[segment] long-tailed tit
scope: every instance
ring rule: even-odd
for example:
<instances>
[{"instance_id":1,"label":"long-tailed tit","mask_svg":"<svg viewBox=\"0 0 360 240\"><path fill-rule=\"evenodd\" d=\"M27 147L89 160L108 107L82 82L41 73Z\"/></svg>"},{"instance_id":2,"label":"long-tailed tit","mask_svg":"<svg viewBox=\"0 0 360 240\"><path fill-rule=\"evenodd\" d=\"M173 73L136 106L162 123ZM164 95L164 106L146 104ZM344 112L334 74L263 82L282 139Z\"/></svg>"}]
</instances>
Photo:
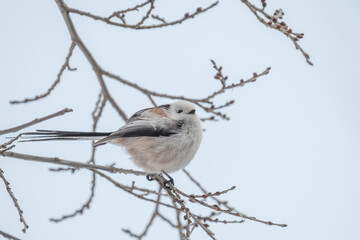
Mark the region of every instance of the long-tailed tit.
<instances>
[{"instance_id":1,"label":"long-tailed tit","mask_svg":"<svg viewBox=\"0 0 360 240\"><path fill-rule=\"evenodd\" d=\"M178 101L171 104L164 105L157 107L143 109L137 112L119 129L113 132L79 132L65 131L37 130L37 132L25 133L28 137L25 141L69 140L96 140L93 146L96 147L103 144L112 143L124 146L127 151L130 155L135 164L150 174L159 173L163 171L168 172L173 172L183 168L193 159L200 145L202 137L202 129L200 121L195 112L195 107L191 103L184 101Z\"/></svg>"}]
</instances>

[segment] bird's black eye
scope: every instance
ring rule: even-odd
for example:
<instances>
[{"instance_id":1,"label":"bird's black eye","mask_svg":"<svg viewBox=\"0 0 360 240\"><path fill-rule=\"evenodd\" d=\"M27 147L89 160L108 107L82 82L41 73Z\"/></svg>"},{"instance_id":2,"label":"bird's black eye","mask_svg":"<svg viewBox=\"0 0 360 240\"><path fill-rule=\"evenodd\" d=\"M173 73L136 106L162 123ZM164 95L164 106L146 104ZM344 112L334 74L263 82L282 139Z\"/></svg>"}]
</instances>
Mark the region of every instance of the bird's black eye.
<instances>
[{"instance_id":1,"label":"bird's black eye","mask_svg":"<svg viewBox=\"0 0 360 240\"><path fill-rule=\"evenodd\" d=\"M177 114L178 113L182 113L184 111L182 110L178 110Z\"/></svg>"}]
</instances>

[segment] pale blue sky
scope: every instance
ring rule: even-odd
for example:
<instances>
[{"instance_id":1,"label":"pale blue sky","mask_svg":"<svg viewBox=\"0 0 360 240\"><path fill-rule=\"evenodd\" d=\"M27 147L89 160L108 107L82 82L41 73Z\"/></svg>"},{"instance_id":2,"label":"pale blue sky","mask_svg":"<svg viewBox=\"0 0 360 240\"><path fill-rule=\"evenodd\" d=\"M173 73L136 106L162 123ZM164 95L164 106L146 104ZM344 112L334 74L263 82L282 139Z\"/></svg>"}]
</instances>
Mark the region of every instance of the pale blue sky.
<instances>
[{"instance_id":1,"label":"pale blue sky","mask_svg":"<svg viewBox=\"0 0 360 240\"><path fill-rule=\"evenodd\" d=\"M235 98L236 104L225 111L232 120L204 124L204 138L198 154L187 168L210 192L236 185L237 189L225 197L241 211L257 218L288 224L287 228L272 227L249 221L239 225L212 225L218 239L293 239L360 239L360 193L360 80L358 74L360 50L359 2L268 0L270 12L280 7L285 11L285 20L294 31L305 32L305 38L299 42L310 55L315 67L310 67L288 39L278 32L265 28L239 0L221 1L218 7L195 19L173 27L148 31L138 31L116 28L76 16L73 19L81 37L101 66L129 80L153 90L199 98L218 88L209 59L213 59L224 68L223 72L234 82L247 78L271 65L271 73L254 83L227 93L218 99L219 103ZM79 71L65 73L60 84L49 98L33 103L11 106L9 100L20 99L42 93L52 84L71 44L66 27L54 1L2 1L0 12L1 37L0 42L0 82L1 130L68 107L73 108L74 112L27 129L90 130L92 125L90 117L99 89L94 73L79 50L75 50L70 64ZM108 183L99 178L95 199L90 210L83 215L57 224L49 222L48 218L72 212L88 198L90 174L85 170L74 175L48 172L51 165L0 158L0 165L18 198L30 227L27 234L22 234L18 215L4 187L0 183L0 229L24 239L130 239L120 229L128 227L139 234L147 222L153 207L115 189ZM19 143L13 151L45 156L56 156L71 160L88 161L90 142ZM146 97L112 80L107 81L111 93L129 115L139 109L150 106ZM200 1L159 1L156 10L163 16L170 19L209 3ZM97 162L104 165L115 162L119 167L136 168L121 148L110 145L98 150ZM107 14L120 5L119 1L67 1L68 5L101 14ZM99 131L110 131L119 128L124 123L108 104L99 126ZM159 221L146 239L175 239L178 233ZM189 192L195 191L180 171L173 175L177 184ZM144 178L117 176L119 181L130 184L132 180L145 186L152 186ZM204 233L198 230L191 239L206 239ZM159 99L158 103L167 103L165 99ZM0 143L6 140L1 136Z\"/></svg>"}]
</instances>

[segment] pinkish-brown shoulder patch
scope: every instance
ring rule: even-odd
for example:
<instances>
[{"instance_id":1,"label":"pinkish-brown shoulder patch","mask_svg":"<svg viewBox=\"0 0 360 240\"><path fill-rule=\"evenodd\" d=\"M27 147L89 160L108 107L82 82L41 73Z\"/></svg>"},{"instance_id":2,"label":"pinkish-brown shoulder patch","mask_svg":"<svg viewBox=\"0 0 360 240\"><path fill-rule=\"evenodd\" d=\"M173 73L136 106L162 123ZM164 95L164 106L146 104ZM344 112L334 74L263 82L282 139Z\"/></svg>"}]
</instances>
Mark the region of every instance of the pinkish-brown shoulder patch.
<instances>
[{"instance_id":1,"label":"pinkish-brown shoulder patch","mask_svg":"<svg viewBox=\"0 0 360 240\"><path fill-rule=\"evenodd\" d=\"M122 138L117 138L119 139L114 140L114 143L120 145L124 145L126 140Z\"/></svg>"},{"instance_id":2,"label":"pinkish-brown shoulder patch","mask_svg":"<svg viewBox=\"0 0 360 240\"><path fill-rule=\"evenodd\" d=\"M163 117L167 117L166 113L164 111L162 108L151 108L153 109L149 109L148 111L159 116Z\"/></svg>"}]
</instances>

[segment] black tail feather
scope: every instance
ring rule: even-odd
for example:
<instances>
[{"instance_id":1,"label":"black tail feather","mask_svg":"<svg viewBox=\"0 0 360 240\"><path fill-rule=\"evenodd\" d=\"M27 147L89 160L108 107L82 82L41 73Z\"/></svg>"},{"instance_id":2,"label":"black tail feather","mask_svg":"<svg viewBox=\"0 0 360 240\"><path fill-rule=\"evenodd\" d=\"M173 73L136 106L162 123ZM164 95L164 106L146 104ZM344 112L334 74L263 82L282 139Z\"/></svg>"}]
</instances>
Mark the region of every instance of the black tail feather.
<instances>
[{"instance_id":1,"label":"black tail feather","mask_svg":"<svg viewBox=\"0 0 360 240\"><path fill-rule=\"evenodd\" d=\"M111 132L88 132L68 131L46 130L36 130L36 132L31 132L23 133L22 140L21 138L20 142L39 141L60 140L98 140L111 134Z\"/></svg>"}]
</instances>

